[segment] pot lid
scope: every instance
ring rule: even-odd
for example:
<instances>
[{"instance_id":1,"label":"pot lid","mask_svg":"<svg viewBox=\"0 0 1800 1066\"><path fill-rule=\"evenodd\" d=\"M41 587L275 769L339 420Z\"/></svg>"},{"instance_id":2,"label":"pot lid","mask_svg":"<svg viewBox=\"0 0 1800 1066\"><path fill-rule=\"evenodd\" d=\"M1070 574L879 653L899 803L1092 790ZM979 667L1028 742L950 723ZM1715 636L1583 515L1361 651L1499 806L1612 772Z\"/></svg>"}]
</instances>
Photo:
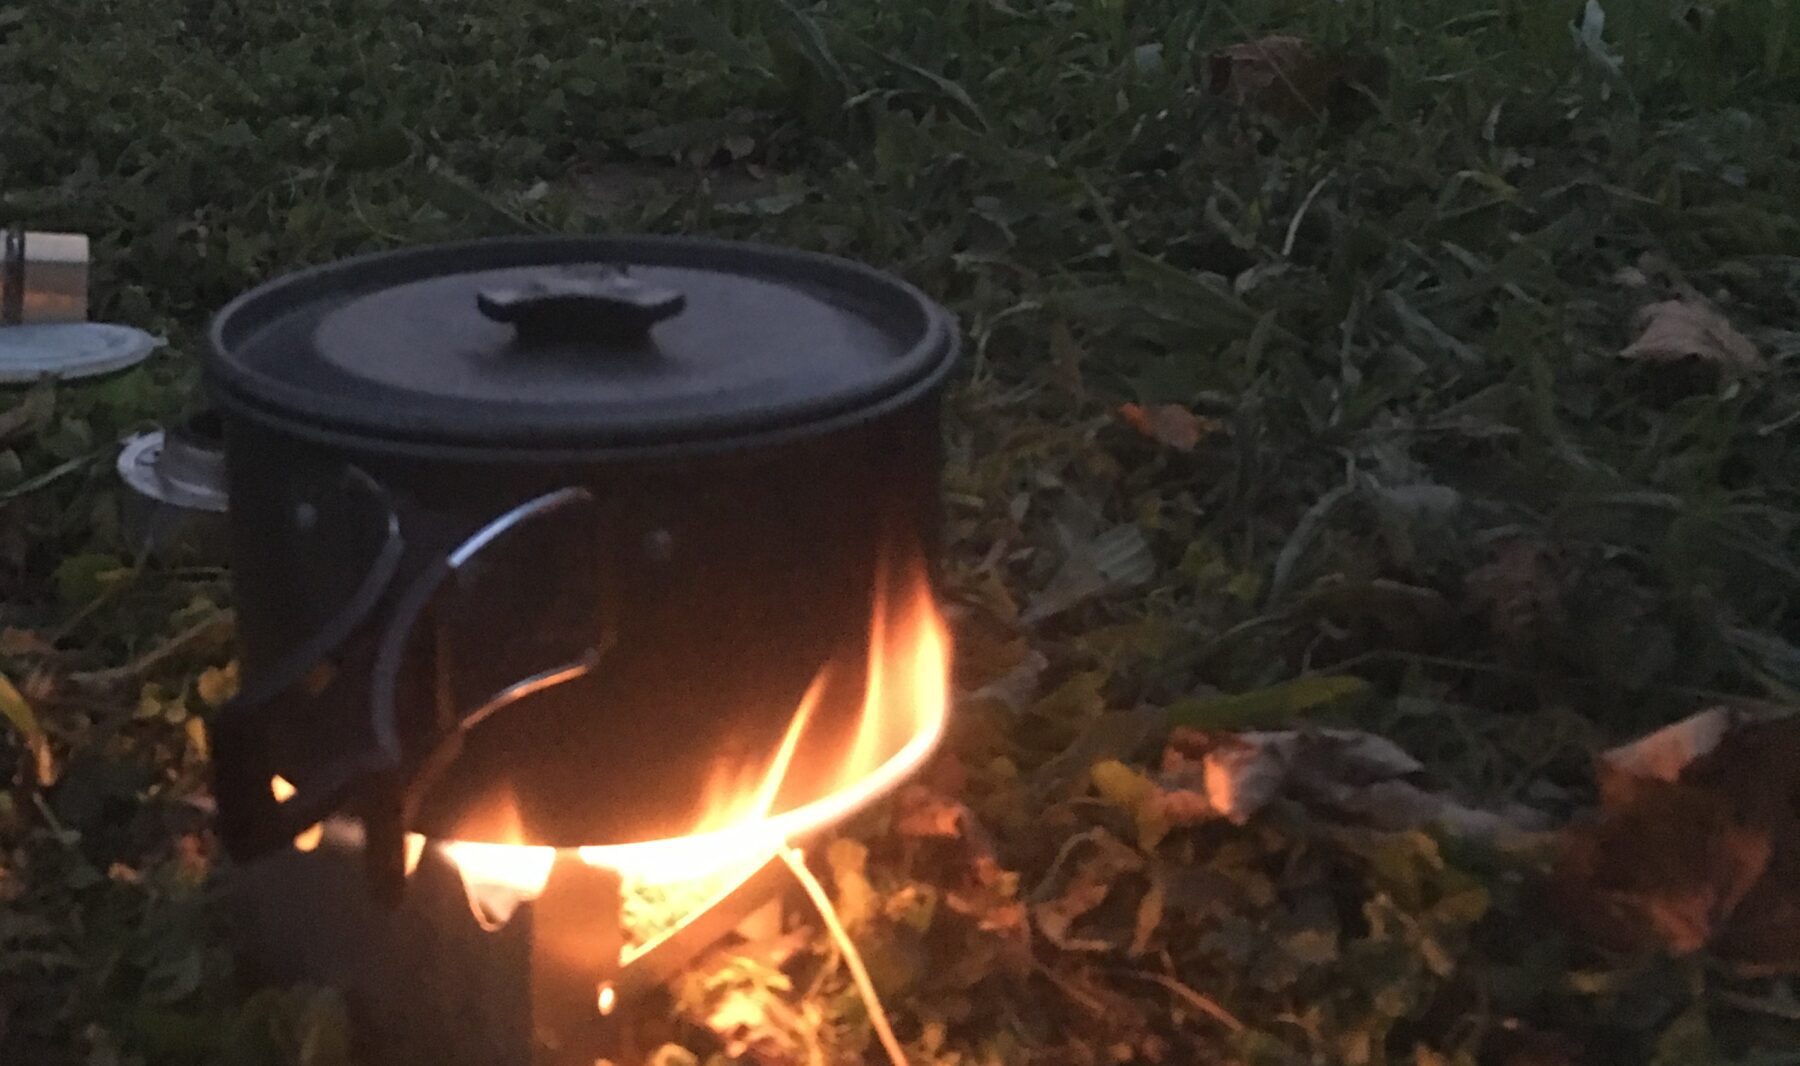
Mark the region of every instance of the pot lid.
<instances>
[{"instance_id":1,"label":"pot lid","mask_svg":"<svg viewBox=\"0 0 1800 1066\"><path fill-rule=\"evenodd\" d=\"M850 261L753 245L696 238L501 238L412 249L349 260L280 278L233 301L213 322L208 375L221 405L304 431L320 430L388 441L448 445L604 448L692 444L796 428L879 406L941 376L955 353L950 316L909 285Z\"/></svg>"},{"instance_id":2,"label":"pot lid","mask_svg":"<svg viewBox=\"0 0 1800 1066\"><path fill-rule=\"evenodd\" d=\"M140 363L164 342L159 338L136 328L116 324L92 322L71 322L0 326L0 383L33 382L47 376L62 380L92 377L118 371Z\"/></svg>"}]
</instances>

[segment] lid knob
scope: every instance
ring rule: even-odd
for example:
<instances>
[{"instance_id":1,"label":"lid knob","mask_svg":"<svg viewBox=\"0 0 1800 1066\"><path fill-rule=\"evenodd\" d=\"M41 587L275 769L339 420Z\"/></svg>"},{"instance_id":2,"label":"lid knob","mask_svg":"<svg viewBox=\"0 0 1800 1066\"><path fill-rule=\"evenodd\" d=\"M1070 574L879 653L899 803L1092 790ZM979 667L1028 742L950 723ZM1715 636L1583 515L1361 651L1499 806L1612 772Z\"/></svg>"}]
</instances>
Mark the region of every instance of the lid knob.
<instances>
[{"instance_id":1,"label":"lid knob","mask_svg":"<svg viewBox=\"0 0 1800 1066\"><path fill-rule=\"evenodd\" d=\"M683 311L687 296L676 289L649 285L629 276L623 268L587 266L544 271L517 288L485 290L477 294L477 306L486 318L513 325L521 338L530 341L590 340L597 339L626 343L642 342L654 325Z\"/></svg>"}]
</instances>

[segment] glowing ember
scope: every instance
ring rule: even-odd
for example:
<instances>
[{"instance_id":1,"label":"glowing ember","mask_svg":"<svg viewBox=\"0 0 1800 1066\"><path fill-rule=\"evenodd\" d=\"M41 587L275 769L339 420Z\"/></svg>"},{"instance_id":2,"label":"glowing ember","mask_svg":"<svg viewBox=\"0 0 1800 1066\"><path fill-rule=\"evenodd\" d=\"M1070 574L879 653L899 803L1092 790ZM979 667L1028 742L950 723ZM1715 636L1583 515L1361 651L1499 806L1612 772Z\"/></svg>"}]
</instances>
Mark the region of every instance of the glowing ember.
<instances>
[{"instance_id":1,"label":"glowing ember","mask_svg":"<svg viewBox=\"0 0 1800 1066\"><path fill-rule=\"evenodd\" d=\"M877 587L865 700L854 733L816 799L777 813L771 813L827 680L823 670L798 705L779 746L761 771L721 776L708 791L707 812L688 835L660 840L579 848L579 859L589 865L616 870L643 899L657 899L656 912L673 912L678 899L693 907L734 887L783 850L787 842L848 815L897 785L926 759L942 736L948 705L949 638L926 579L915 572L897 597ZM552 847L457 841L438 844L439 851L459 869L476 915L486 927L504 923L519 903L541 894L557 857Z\"/></svg>"}]
</instances>

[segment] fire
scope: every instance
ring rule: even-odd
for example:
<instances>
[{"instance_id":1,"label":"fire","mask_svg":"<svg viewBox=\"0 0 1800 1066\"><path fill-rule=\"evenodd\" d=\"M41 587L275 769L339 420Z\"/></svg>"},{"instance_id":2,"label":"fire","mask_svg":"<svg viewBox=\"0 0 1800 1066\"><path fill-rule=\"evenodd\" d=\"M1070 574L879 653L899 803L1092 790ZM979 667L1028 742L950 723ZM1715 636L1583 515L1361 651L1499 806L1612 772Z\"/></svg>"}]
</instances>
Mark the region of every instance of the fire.
<instances>
[{"instance_id":1,"label":"fire","mask_svg":"<svg viewBox=\"0 0 1800 1066\"><path fill-rule=\"evenodd\" d=\"M914 573L895 596L883 585L877 588L865 697L853 734L815 799L776 812L777 800L829 677L823 669L798 704L780 744L760 770L718 775L707 795L706 812L688 834L667 839L577 848L581 862L619 872L626 883L651 888L700 884L733 885L782 852L788 843L848 815L896 786L931 754L943 734L948 708L949 636L924 575ZM518 904L542 893L558 854L553 847L455 841L436 845L460 872L472 906L484 926L504 923Z\"/></svg>"},{"instance_id":2,"label":"fire","mask_svg":"<svg viewBox=\"0 0 1800 1066\"><path fill-rule=\"evenodd\" d=\"M293 844L297 851L310 852L317 848L323 837L325 826L321 823L312 826L295 836ZM270 790L277 803L284 803L296 793L297 789L288 779L278 774L271 777Z\"/></svg>"}]
</instances>

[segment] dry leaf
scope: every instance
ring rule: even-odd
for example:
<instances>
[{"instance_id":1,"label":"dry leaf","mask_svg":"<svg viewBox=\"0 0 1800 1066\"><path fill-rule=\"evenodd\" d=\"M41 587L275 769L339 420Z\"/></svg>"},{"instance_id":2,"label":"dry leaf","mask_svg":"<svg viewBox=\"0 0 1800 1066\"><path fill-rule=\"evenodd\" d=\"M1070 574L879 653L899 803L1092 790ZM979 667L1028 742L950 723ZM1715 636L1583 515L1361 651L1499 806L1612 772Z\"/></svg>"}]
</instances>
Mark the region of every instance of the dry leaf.
<instances>
[{"instance_id":1,"label":"dry leaf","mask_svg":"<svg viewBox=\"0 0 1800 1066\"><path fill-rule=\"evenodd\" d=\"M954 839L962 838L974 821L973 815L965 805L951 800L922 785L912 784L902 789L897 798L898 811L894 829L903 837Z\"/></svg>"},{"instance_id":2,"label":"dry leaf","mask_svg":"<svg viewBox=\"0 0 1800 1066\"><path fill-rule=\"evenodd\" d=\"M1717 310L1697 301L1677 299L1650 304L1640 309L1633 322L1639 336L1621 352L1624 357L1659 363L1670 363L1692 358L1719 365L1733 372L1750 372L1765 369L1765 364L1755 345L1740 333Z\"/></svg>"},{"instance_id":3,"label":"dry leaf","mask_svg":"<svg viewBox=\"0 0 1800 1066\"><path fill-rule=\"evenodd\" d=\"M1469 604L1487 614L1490 627L1495 633L1515 643L1524 642L1545 622L1561 614L1561 586L1550 554L1543 546L1526 541L1511 541L1499 547L1491 561L1470 573L1464 582Z\"/></svg>"},{"instance_id":4,"label":"dry leaf","mask_svg":"<svg viewBox=\"0 0 1800 1066\"><path fill-rule=\"evenodd\" d=\"M1053 945L1067 951L1104 951L1113 946L1108 940L1074 937L1071 933L1072 926L1080 918L1101 904L1110 890L1110 885L1091 881L1075 881L1059 898L1032 906L1032 913L1038 929Z\"/></svg>"},{"instance_id":5,"label":"dry leaf","mask_svg":"<svg viewBox=\"0 0 1800 1066\"><path fill-rule=\"evenodd\" d=\"M1421 784L1422 765L1386 738L1351 730L1211 732L1181 727L1171 734L1158 775L1141 783L1127 778L1116 764L1095 766L1095 783L1108 799L1136 812L1141 830L1147 821L1162 830L1221 818L1242 825L1280 796L1392 831L1436 825L1466 835L1488 837L1537 827L1537 813L1522 809L1504 814L1468 807Z\"/></svg>"},{"instance_id":6,"label":"dry leaf","mask_svg":"<svg viewBox=\"0 0 1800 1066\"><path fill-rule=\"evenodd\" d=\"M970 701L992 700L1001 704L1014 713L1024 710L1039 694L1041 676L1049 665L1048 657L1035 649L1026 649L1021 659L1004 673L968 693L966 699Z\"/></svg>"},{"instance_id":7,"label":"dry leaf","mask_svg":"<svg viewBox=\"0 0 1800 1066\"><path fill-rule=\"evenodd\" d=\"M1676 955L1686 955L1705 947L1767 869L1772 848L1768 833L1737 823L1729 803L1717 793L1687 785L1645 780L1628 806L1566 830L1552 891L1565 915L1595 941L1623 951L1659 946Z\"/></svg>"},{"instance_id":8,"label":"dry leaf","mask_svg":"<svg viewBox=\"0 0 1800 1066\"><path fill-rule=\"evenodd\" d=\"M1343 73L1339 65L1324 60L1301 38L1285 35L1274 35L1232 46L1210 57L1209 83L1211 90L1241 106L1252 107L1289 119L1315 117L1322 112L1331 86Z\"/></svg>"},{"instance_id":9,"label":"dry leaf","mask_svg":"<svg viewBox=\"0 0 1800 1066\"><path fill-rule=\"evenodd\" d=\"M1135 586L1155 576L1156 564L1148 542L1140 528L1132 524L1120 524L1071 549L1062 566L1041 591L1035 595L1021 616L1021 621L1031 625L1042 621L1094 596Z\"/></svg>"},{"instance_id":10,"label":"dry leaf","mask_svg":"<svg viewBox=\"0 0 1800 1066\"><path fill-rule=\"evenodd\" d=\"M1187 408L1177 404L1158 404L1147 407L1134 403L1127 403L1120 406L1118 413L1122 419L1145 436L1183 452L1191 451L1205 437L1220 431L1224 427L1218 420L1198 415Z\"/></svg>"},{"instance_id":11,"label":"dry leaf","mask_svg":"<svg viewBox=\"0 0 1800 1066\"><path fill-rule=\"evenodd\" d=\"M29 655L44 656L52 655L56 652L53 645L35 632L14 627L0 628L0 655L17 656Z\"/></svg>"},{"instance_id":12,"label":"dry leaf","mask_svg":"<svg viewBox=\"0 0 1800 1066\"><path fill-rule=\"evenodd\" d=\"M1135 919L1133 937L1127 953L1132 956L1140 956L1149 951L1154 937L1162 922L1165 911L1167 895L1167 876L1161 869L1152 869L1149 887L1139 904Z\"/></svg>"},{"instance_id":13,"label":"dry leaf","mask_svg":"<svg viewBox=\"0 0 1800 1066\"><path fill-rule=\"evenodd\" d=\"M1725 736L1741 721L1741 716L1725 707L1714 707L1627 744L1601 754L1599 776L1603 802L1610 806L1618 806L1627 799L1633 778L1673 782L1698 758L1716 749Z\"/></svg>"},{"instance_id":14,"label":"dry leaf","mask_svg":"<svg viewBox=\"0 0 1800 1066\"><path fill-rule=\"evenodd\" d=\"M1088 772L1096 790L1111 804L1132 814L1138 830L1140 847L1150 851L1161 841L1173 824L1191 825L1198 817L1171 824L1167 790L1146 775L1116 759L1109 759L1095 763Z\"/></svg>"},{"instance_id":15,"label":"dry leaf","mask_svg":"<svg viewBox=\"0 0 1800 1066\"><path fill-rule=\"evenodd\" d=\"M1604 755L1601 760L1603 810L1565 832L1554 890L1566 916L1593 939L1618 948L1658 947L1678 955L1709 948L1747 974L1800 973L1800 718L1752 722L1717 707Z\"/></svg>"},{"instance_id":16,"label":"dry leaf","mask_svg":"<svg viewBox=\"0 0 1800 1066\"><path fill-rule=\"evenodd\" d=\"M1102 830L1088 833L1076 846L1083 852L1057 897L1033 905L1032 913L1039 931L1055 946L1070 951L1105 951L1120 946L1111 941L1073 936L1072 930L1075 922L1102 904L1120 877L1143 869L1144 859L1140 853Z\"/></svg>"},{"instance_id":17,"label":"dry leaf","mask_svg":"<svg viewBox=\"0 0 1800 1066\"><path fill-rule=\"evenodd\" d=\"M209 667L200 674L196 682L196 691L208 707L216 709L221 707L238 693L240 681L238 661L234 660L221 667Z\"/></svg>"}]
</instances>

